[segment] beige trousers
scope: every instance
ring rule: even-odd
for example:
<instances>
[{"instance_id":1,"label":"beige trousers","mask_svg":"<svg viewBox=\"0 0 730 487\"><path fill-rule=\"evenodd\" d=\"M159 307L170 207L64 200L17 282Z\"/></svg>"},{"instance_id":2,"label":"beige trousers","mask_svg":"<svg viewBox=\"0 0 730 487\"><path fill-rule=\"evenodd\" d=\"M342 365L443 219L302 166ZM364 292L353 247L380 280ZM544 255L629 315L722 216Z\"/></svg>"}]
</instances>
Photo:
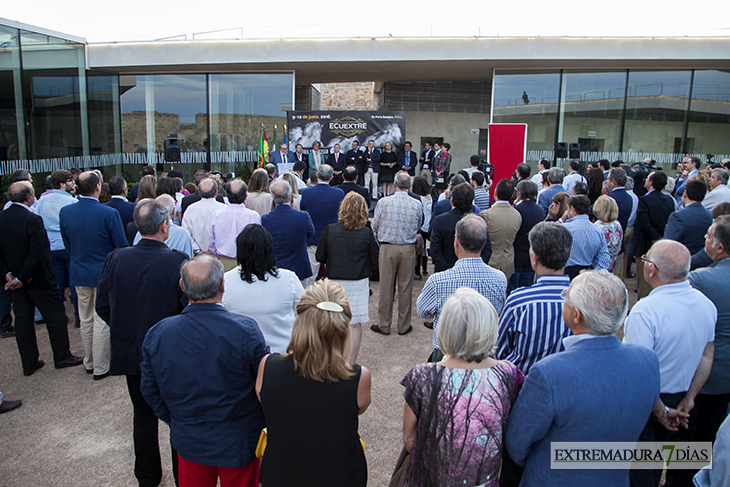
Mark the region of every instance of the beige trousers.
<instances>
[{"instance_id":1,"label":"beige trousers","mask_svg":"<svg viewBox=\"0 0 730 487\"><path fill-rule=\"evenodd\" d=\"M227 272L237 267L238 266L237 261L235 258L226 257L221 255L218 259L223 265L224 267L224 271Z\"/></svg>"},{"instance_id":2,"label":"beige trousers","mask_svg":"<svg viewBox=\"0 0 730 487\"><path fill-rule=\"evenodd\" d=\"M380 280L380 289L378 309L379 327L385 333L390 333L392 318L396 280L398 288L398 312L397 325L398 333L404 333L409 329L411 318L413 277L416 258L415 249L415 244L396 245L392 244L381 244L379 258Z\"/></svg>"},{"instance_id":3,"label":"beige trousers","mask_svg":"<svg viewBox=\"0 0 730 487\"><path fill-rule=\"evenodd\" d=\"M85 370L93 370L95 375L102 375L108 373L110 366L110 330L108 324L102 320L95 310L96 293L97 289L93 287L75 286L78 298L78 309L80 321L80 334L85 354L84 363Z\"/></svg>"},{"instance_id":4,"label":"beige trousers","mask_svg":"<svg viewBox=\"0 0 730 487\"><path fill-rule=\"evenodd\" d=\"M372 168L368 168L364 175L364 184L365 188L369 190L373 200L377 200L378 196L378 173L374 172ZM372 183L372 190L371 187L371 181Z\"/></svg>"}]
</instances>

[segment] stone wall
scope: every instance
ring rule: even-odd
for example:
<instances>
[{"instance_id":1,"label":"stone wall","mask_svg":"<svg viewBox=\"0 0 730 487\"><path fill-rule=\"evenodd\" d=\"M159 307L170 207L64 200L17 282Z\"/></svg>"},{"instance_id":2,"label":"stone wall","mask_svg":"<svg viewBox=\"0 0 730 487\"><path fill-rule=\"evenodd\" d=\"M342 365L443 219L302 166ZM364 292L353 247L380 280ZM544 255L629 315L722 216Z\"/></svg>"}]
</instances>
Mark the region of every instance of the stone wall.
<instances>
[{"instance_id":1,"label":"stone wall","mask_svg":"<svg viewBox=\"0 0 730 487\"><path fill-rule=\"evenodd\" d=\"M321 110L378 110L379 96L374 93L375 82L360 82L358 83L327 83L321 84Z\"/></svg>"}]
</instances>

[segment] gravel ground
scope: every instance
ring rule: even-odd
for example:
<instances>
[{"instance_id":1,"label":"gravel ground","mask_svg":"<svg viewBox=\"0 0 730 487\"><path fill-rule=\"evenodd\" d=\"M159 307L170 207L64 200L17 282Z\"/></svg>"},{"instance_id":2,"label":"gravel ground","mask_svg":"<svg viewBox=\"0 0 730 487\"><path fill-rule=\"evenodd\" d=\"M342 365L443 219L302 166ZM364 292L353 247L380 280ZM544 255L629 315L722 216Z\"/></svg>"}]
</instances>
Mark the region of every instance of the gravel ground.
<instances>
[{"instance_id":1,"label":"gravel ground","mask_svg":"<svg viewBox=\"0 0 730 487\"><path fill-rule=\"evenodd\" d=\"M101 381L94 381L79 367L55 370L45 327L40 325L36 327L41 358L47 365L30 377L23 376L17 347L13 339L0 339L0 389L8 400L23 399L23 407L0 416L0 436L3 446L3 454L0 458L0 487L43 486L65 487L134 486L132 435L132 409L123 377L110 377ZM372 404L360 419L360 433L365 442L370 486L387 486L402 445L401 426L403 405L401 379L412 366L426 361L431 351L431 331L423 326L423 320L415 312L415 302L425 282L426 275L423 280L414 281L412 322L413 332L406 336L397 336L394 328L390 336L380 336L363 327L363 342L358 361L372 372ZM160 422L160 442L163 458L163 486L173 486L167 427ZM78 330L69 325L70 348L75 355L84 355ZM374 294L370 301L370 323L376 323L379 284L375 281L371 285ZM635 283L633 279L628 281L630 299L633 305Z\"/></svg>"}]
</instances>

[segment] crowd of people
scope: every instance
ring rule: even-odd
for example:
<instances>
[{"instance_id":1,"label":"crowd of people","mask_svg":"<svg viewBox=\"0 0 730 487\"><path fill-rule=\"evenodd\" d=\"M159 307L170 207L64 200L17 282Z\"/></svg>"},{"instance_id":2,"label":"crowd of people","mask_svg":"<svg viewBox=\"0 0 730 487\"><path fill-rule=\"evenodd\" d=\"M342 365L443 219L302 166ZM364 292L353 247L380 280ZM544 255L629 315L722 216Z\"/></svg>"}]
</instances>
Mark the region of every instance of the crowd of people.
<instances>
[{"instance_id":1,"label":"crowd of people","mask_svg":"<svg viewBox=\"0 0 730 487\"><path fill-rule=\"evenodd\" d=\"M46 323L56 369L82 365L93 380L125 375L134 414L134 473L140 485L158 485L163 478L157 432L159 419L170 425L175 482L182 486L331 485L367 485L367 467L358 433L358 418L370 405L370 372L356 362L367 324L373 341L412 333L413 283L427 277L414 307L432 333L432 354L404 376L403 450L395 465L392 486L495 485L605 485L658 486L662 470L551 470L550 443L557 441L716 441L715 465L726 460L727 427L721 428L730 404L730 306L723 293L730 281L730 161L702 168L698 158L684 158L672 178L649 161L636 165L569 162L569 174L542 159L533 178L528 163L518 165L513 177L495 181L476 155L467 169L451 175L450 145L429 142L420 158L409 146L396 155L390 142L380 152L370 140L362 151L357 143L342 157L338 147L325 160L316 149L308 154L282 146L271 161L294 162L292 170L279 175L275 162L253 172L248 182L198 170L188 185L178 170L158 176L149 166L128 196L126 181L117 175L105 183L100 171L53 171L46 191L36 201L30 173L17 170L7 191L8 203L0 215L0 262L6 283L0 297L0 337L16 337L24 375L30 376L42 367L33 326L37 312ZM70 354L64 299L71 298L85 357ZM694 470L667 470L666 485L692 485ZM720 485L710 470L694 476L695 485ZM372 280L379 280L376 318L369 315ZM22 405L0 396L0 414ZM129 270L146 277L130 286ZM629 311L629 294L635 292L639 300Z\"/></svg>"}]
</instances>

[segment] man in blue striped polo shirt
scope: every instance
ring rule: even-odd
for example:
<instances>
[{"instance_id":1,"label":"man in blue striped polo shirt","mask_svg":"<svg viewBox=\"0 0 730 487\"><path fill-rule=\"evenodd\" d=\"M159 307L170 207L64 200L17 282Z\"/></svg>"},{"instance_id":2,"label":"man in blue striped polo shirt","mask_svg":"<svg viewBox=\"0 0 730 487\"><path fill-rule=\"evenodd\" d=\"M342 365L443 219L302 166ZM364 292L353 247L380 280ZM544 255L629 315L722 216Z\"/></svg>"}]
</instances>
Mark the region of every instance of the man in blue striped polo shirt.
<instances>
[{"instance_id":1,"label":"man in blue striped polo shirt","mask_svg":"<svg viewBox=\"0 0 730 487\"><path fill-rule=\"evenodd\" d=\"M508 360L513 363L526 375L534 364L545 356L555 353L561 349L563 338L571 334L563 319L563 308L564 300L560 294L570 286L570 277L562 273L571 252L572 242L571 232L564 226L558 223L542 222L534 226L528 236L530 246L529 253L531 265L537 276L535 285L517 289L509 295L500 316L497 350L497 358Z\"/></svg>"}]
</instances>

